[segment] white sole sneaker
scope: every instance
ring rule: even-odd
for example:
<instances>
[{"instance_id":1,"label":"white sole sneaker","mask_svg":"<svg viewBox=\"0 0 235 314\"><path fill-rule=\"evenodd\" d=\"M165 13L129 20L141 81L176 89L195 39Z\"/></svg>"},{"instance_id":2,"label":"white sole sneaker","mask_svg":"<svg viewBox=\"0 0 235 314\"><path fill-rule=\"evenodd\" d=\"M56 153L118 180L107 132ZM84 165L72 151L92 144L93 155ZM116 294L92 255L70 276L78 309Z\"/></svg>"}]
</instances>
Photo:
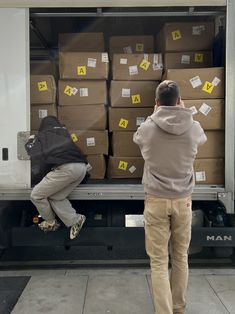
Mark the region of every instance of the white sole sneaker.
<instances>
[{"instance_id":1,"label":"white sole sneaker","mask_svg":"<svg viewBox=\"0 0 235 314\"><path fill-rule=\"evenodd\" d=\"M71 226L70 231L70 239L72 240L76 238L81 230L86 220L86 217L83 215L81 215L81 219L79 223L73 224L75 225Z\"/></svg>"},{"instance_id":2,"label":"white sole sneaker","mask_svg":"<svg viewBox=\"0 0 235 314\"><path fill-rule=\"evenodd\" d=\"M38 225L39 229L40 229L45 232L55 231L58 230L59 226L60 228L60 224L55 220L52 222L50 222L44 221L39 224Z\"/></svg>"}]
</instances>

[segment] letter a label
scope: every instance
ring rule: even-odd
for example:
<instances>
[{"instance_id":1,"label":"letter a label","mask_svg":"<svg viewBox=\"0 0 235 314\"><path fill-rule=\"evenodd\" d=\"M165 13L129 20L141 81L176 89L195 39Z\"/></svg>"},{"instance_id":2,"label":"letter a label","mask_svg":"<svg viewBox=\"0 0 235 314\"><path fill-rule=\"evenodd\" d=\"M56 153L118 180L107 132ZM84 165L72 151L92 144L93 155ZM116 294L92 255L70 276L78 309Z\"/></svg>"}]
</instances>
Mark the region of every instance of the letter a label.
<instances>
[{"instance_id":1,"label":"letter a label","mask_svg":"<svg viewBox=\"0 0 235 314\"><path fill-rule=\"evenodd\" d=\"M118 169L125 171L127 170L128 164L127 162L120 160L119 162Z\"/></svg>"},{"instance_id":2,"label":"letter a label","mask_svg":"<svg viewBox=\"0 0 235 314\"><path fill-rule=\"evenodd\" d=\"M176 30L172 32L172 38L174 41L178 40L182 38L180 30Z\"/></svg>"},{"instance_id":3,"label":"letter a label","mask_svg":"<svg viewBox=\"0 0 235 314\"><path fill-rule=\"evenodd\" d=\"M71 138L73 142L77 142L78 140L78 138L76 134L74 133L72 133L71 136Z\"/></svg>"},{"instance_id":4,"label":"letter a label","mask_svg":"<svg viewBox=\"0 0 235 314\"><path fill-rule=\"evenodd\" d=\"M141 68L146 71L147 71L150 65L150 62L147 60L143 59L141 63L140 64L140 68Z\"/></svg>"},{"instance_id":5,"label":"letter a label","mask_svg":"<svg viewBox=\"0 0 235 314\"><path fill-rule=\"evenodd\" d=\"M132 104L136 104L141 103L140 95L138 94L134 95L132 95Z\"/></svg>"},{"instance_id":6,"label":"letter a label","mask_svg":"<svg viewBox=\"0 0 235 314\"><path fill-rule=\"evenodd\" d=\"M214 88L213 84L207 81L206 81L202 89L204 91L209 94L211 94Z\"/></svg>"},{"instance_id":7,"label":"letter a label","mask_svg":"<svg viewBox=\"0 0 235 314\"><path fill-rule=\"evenodd\" d=\"M47 91L48 90L47 83L46 81L40 81L42 82L38 82L38 89L40 92L43 91Z\"/></svg>"},{"instance_id":8,"label":"letter a label","mask_svg":"<svg viewBox=\"0 0 235 314\"><path fill-rule=\"evenodd\" d=\"M77 75L80 76L85 76L86 74L86 66L78 66L77 69Z\"/></svg>"},{"instance_id":9,"label":"letter a label","mask_svg":"<svg viewBox=\"0 0 235 314\"><path fill-rule=\"evenodd\" d=\"M128 123L129 121L125 119L121 118L119 122L119 127L124 128L126 129L128 125Z\"/></svg>"}]
</instances>

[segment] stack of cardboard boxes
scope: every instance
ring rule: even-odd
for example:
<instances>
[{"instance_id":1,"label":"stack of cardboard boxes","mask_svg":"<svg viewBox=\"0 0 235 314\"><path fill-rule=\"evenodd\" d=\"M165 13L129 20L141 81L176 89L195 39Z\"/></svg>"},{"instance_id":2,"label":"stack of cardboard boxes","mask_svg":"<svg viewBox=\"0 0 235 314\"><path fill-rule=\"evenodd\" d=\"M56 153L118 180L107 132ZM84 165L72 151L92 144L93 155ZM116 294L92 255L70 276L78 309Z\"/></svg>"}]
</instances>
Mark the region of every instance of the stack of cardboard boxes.
<instances>
[{"instance_id":1,"label":"stack of cardboard boxes","mask_svg":"<svg viewBox=\"0 0 235 314\"><path fill-rule=\"evenodd\" d=\"M153 111L155 100L155 91L159 81L161 80L163 64L161 54L154 54L154 38L151 36L117 36L110 38L110 55L112 58L112 79L110 89L110 102L111 106L109 109L109 131L111 132L112 154L109 158L108 173L108 178L141 178L143 173L143 160L138 147L133 141L133 135L138 127Z\"/></svg>"},{"instance_id":2,"label":"stack of cardboard boxes","mask_svg":"<svg viewBox=\"0 0 235 314\"><path fill-rule=\"evenodd\" d=\"M71 133L71 136L76 145L83 151L92 167L91 176L92 179L102 179L105 175L106 167L104 155L108 155L108 131L106 130L107 124L107 114L105 105L107 105L107 87L106 82L109 72L109 59L104 47L104 39L102 33L81 33L77 34L60 34L59 39L59 67L60 79L58 85L58 90L59 104L58 113L60 121L67 126Z\"/></svg>"},{"instance_id":3,"label":"stack of cardboard boxes","mask_svg":"<svg viewBox=\"0 0 235 314\"><path fill-rule=\"evenodd\" d=\"M185 103L185 106L193 111L194 119L199 121L206 132L208 139L207 143L200 148L194 166L196 184L224 184L224 85L224 68L212 68L212 59L211 52L214 35L214 24L210 22L191 23L173 23L165 24L163 28L157 37L157 43L160 50L164 52L165 74L165 79L174 80L179 84L181 96Z\"/></svg>"}]
</instances>

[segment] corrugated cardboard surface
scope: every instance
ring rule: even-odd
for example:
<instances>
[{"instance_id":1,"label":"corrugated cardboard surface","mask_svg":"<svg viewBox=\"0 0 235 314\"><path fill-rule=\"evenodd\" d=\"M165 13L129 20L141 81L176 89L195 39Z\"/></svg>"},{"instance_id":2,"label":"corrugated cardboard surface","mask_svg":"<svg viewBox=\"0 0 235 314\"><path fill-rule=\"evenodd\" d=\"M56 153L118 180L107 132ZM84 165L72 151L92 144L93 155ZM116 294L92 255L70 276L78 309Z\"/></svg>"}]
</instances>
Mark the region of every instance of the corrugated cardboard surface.
<instances>
[{"instance_id":1,"label":"corrugated cardboard surface","mask_svg":"<svg viewBox=\"0 0 235 314\"><path fill-rule=\"evenodd\" d=\"M219 185L224 184L224 160L222 159L196 159L194 165L195 180L197 185L200 184Z\"/></svg>"},{"instance_id":2,"label":"corrugated cardboard surface","mask_svg":"<svg viewBox=\"0 0 235 314\"><path fill-rule=\"evenodd\" d=\"M59 63L60 79L75 79L80 80L95 79L100 79L104 80L108 79L109 68L108 55L107 53L89 52L61 52L59 55Z\"/></svg>"},{"instance_id":3,"label":"corrugated cardboard surface","mask_svg":"<svg viewBox=\"0 0 235 314\"><path fill-rule=\"evenodd\" d=\"M106 109L104 105L75 106L58 106L58 116L61 123L65 124L68 129L72 129L77 130L81 129L84 130L105 130L107 123L107 114Z\"/></svg>"},{"instance_id":4,"label":"corrugated cardboard surface","mask_svg":"<svg viewBox=\"0 0 235 314\"><path fill-rule=\"evenodd\" d=\"M155 95L156 87L158 86L158 82L148 81L140 81L136 82L128 81L111 81L110 95L111 105L113 107L153 107L155 103Z\"/></svg>"},{"instance_id":5,"label":"corrugated cardboard surface","mask_svg":"<svg viewBox=\"0 0 235 314\"><path fill-rule=\"evenodd\" d=\"M51 61L49 60L31 60L30 63L30 74L33 75L53 75L54 73L53 65Z\"/></svg>"},{"instance_id":6,"label":"corrugated cardboard surface","mask_svg":"<svg viewBox=\"0 0 235 314\"><path fill-rule=\"evenodd\" d=\"M157 51L184 51L207 50L211 50L215 33L215 27L213 22L187 22L177 23L173 22L171 23L166 23L162 29L157 36L156 40L157 46Z\"/></svg>"},{"instance_id":7,"label":"corrugated cardboard surface","mask_svg":"<svg viewBox=\"0 0 235 314\"><path fill-rule=\"evenodd\" d=\"M143 174L144 161L142 157L114 157L110 156L109 158L108 165L108 177L111 178L141 178Z\"/></svg>"},{"instance_id":8,"label":"corrugated cardboard surface","mask_svg":"<svg viewBox=\"0 0 235 314\"><path fill-rule=\"evenodd\" d=\"M225 113L225 104L223 99L203 99L199 100L184 100L184 103L186 108L190 108L195 107L197 111L197 113L193 115L194 120L199 121L201 125L204 130L215 130L224 129ZM206 104L207 108L206 106L202 104Z\"/></svg>"},{"instance_id":9,"label":"corrugated cardboard surface","mask_svg":"<svg viewBox=\"0 0 235 314\"><path fill-rule=\"evenodd\" d=\"M58 88L59 104L60 106L75 105L86 105L103 104L107 104L107 88L106 81L86 81L64 80L59 80ZM76 89L76 91L73 95L73 89Z\"/></svg>"},{"instance_id":10,"label":"corrugated cardboard surface","mask_svg":"<svg viewBox=\"0 0 235 314\"><path fill-rule=\"evenodd\" d=\"M203 99L224 98L224 68L220 68L214 67L216 68L182 69L170 69L167 71L167 75L166 79L176 81L180 87L180 91L182 99ZM218 78L220 81L217 86L213 87L212 83L215 78ZM190 80L193 80L193 84L194 83L202 84L194 88Z\"/></svg>"},{"instance_id":11,"label":"corrugated cardboard surface","mask_svg":"<svg viewBox=\"0 0 235 314\"><path fill-rule=\"evenodd\" d=\"M108 155L108 149L109 145L108 136L108 132L107 130L103 131L89 130L70 130L71 135L72 139L76 145L80 148L85 155Z\"/></svg>"},{"instance_id":12,"label":"corrugated cardboard surface","mask_svg":"<svg viewBox=\"0 0 235 314\"><path fill-rule=\"evenodd\" d=\"M212 65L212 52L210 51L198 51L194 52L171 52L165 53L163 58L164 60L164 68L167 69L174 69L195 68L200 68L211 67Z\"/></svg>"},{"instance_id":13,"label":"corrugated cardboard surface","mask_svg":"<svg viewBox=\"0 0 235 314\"><path fill-rule=\"evenodd\" d=\"M109 52L111 56L115 53L153 53L154 51L154 37L152 36L148 36L141 35L137 36L112 36L110 37L109 46Z\"/></svg>"},{"instance_id":14,"label":"corrugated cardboard surface","mask_svg":"<svg viewBox=\"0 0 235 314\"><path fill-rule=\"evenodd\" d=\"M56 99L56 84L53 76L49 75L31 75L30 78L30 100L31 104L51 104L55 103Z\"/></svg>"},{"instance_id":15,"label":"corrugated cardboard surface","mask_svg":"<svg viewBox=\"0 0 235 314\"><path fill-rule=\"evenodd\" d=\"M197 158L223 158L225 154L225 135L224 131L220 131L219 130L215 131L206 131L207 141L206 143L198 148L198 151Z\"/></svg>"},{"instance_id":16,"label":"corrugated cardboard surface","mask_svg":"<svg viewBox=\"0 0 235 314\"><path fill-rule=\"evenodd\" d=\"M163 62L161 54L114 54L112 64L112 76L114 80L161 80L162 76Z\"/></svg>"},{"instance_id":17,"label":"corrugated cardboard surface","mask_svg":"<svg viewBox=\"0 0 235 314\"><path fill-rule=\"evenodd\" d=\"M104 42L104 38L103 33L99 32L98 33L94 33L90 32L91 33L63 33L59 34L59 49L60 51L81 52L103 52L105 51Z\"/></svg>"},{"instance_id":18,"label":"corrugated cardboard surface","mask_svg":"<svg viewBox=\"0 0 235 314\"><path fill-rule=\"evenodd\" d=\"M90 178L93 179L104 179L106 171L106 164L105 159L103 155L89 155L91 156L87 156L88 161L92 167L92 170L88 173L90 173Z\"/></svg>"},{"instance_id":19,"label":"corrugated cardboard surface","mask_svg":"<svg viewBox=\"0 0 235 314\"><path fill-rule=\"evenodd\" d=\"M112 131L135 131L144 120L153 113L154 109L154 107L150 108L109 108L109 130Z\"/></svg>"},{"instance_id":20,"label":"corrugated cardboard surface","mask_svg":"<svg viewBox=\"0 0 235 314\"><path fill-rule=\"evenodd\" d=\"M42 119L47 116L56 116L57 118L57 112L56 105L54 104L39 104L37 105L31 105L31 114L30 112L31 120L31 130L38 130L39 127Z\"/></svg>"},{"instance_id":21,"label":"corrugated cardboard surface","mask_svg":"<svg viewBox=\"0 0 235 314\"><path fill-rule=\"evenodd\" d=\"M141 153L138 145L133 142L133 138L134 132L130 132L126 131L127 132L121 132L117 131L112 133L112 155L115 157L127 156L130 157L140 157Z\"/></svg>"}]
</instances>

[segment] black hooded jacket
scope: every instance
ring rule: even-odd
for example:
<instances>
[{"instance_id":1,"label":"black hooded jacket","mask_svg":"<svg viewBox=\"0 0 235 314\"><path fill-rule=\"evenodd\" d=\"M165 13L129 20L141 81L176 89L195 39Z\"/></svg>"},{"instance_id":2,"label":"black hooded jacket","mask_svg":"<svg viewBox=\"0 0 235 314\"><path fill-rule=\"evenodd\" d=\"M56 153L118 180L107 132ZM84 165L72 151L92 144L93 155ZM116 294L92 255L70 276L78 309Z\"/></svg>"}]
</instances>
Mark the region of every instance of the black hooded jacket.
<instances>
[{"instance_id":1,"label":"black hooded jacket","mask_svg":"<svg viewBox=\"0 0 235 314\"><path fill-rule=\"evenodd\" d=\"M85 157L75 144L74 144L68 131L65 126L60 123L56 117L52 116L46 116L42 121L39 128L38 134L33 139L29 139L25 146L27 152L31 158L32 168L32 179L33 183L39 182L51 169L67 163L88 163Z\"/></svg>"}]
</instances>

